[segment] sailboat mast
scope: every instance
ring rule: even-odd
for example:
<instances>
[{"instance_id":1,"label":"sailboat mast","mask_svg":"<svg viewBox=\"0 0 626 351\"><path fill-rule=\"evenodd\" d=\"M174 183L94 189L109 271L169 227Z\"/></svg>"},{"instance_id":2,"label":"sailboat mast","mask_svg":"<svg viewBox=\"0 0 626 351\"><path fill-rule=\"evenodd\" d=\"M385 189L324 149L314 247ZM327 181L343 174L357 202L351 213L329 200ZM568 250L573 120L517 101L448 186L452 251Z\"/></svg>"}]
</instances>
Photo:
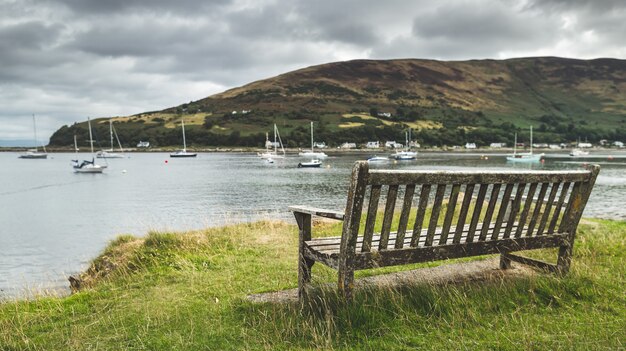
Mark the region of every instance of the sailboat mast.
<instances>
[{"instance_id":1,"label":"sailboat mast","mask_svg":"<svg viewBox=\"0 0 626 351\"><path fill-rule=\"evenodd\" d=\"M274 153L277 154L277 147L276 143L277 135L277 128L275 123L274 125Z\"/></svg>"},{"instance_id":2,"label":"sailboat mast","mask_svg":"<svg viewBox=\"0 0 626 351\"><path fill-rule=\"evenodd\" d=\"M90 142L91 152L93 155L93 139L91 126L89 117L88 118L88 122L89 132Z\"/></svg>"},{"instance_id":3,"label":"sailboat mast","mask_svg":"<svg viewBox=\"0 0 626 351\"><path fill-rule=\"evenodd\" d=\"M314 141L313 136L313 123L311 120L311 150L313 153L313 143L314 145L313 139Z\"/></svg>"},{"instance_id":4,"label":"sailboat mast","mask_svg":"<svg viewBox=\"0 0 626 351\"><path fill-rule=\"evenodd\" d=\"M36 126L35 117L33 113L32 117L33 117L34 134L35 146L36 151L37 149L37 135Z\"/></svg>"},{"instance_id":5,"label":"sailboat mast","mask_svg":"<svg viewBox=\"0 0 626 351\"><path fill-rule=\"evenodd\" d=\"M517 133L515 133L514 140L514 156L516 153L517 137Z\"/></svg>"},{"instance_id":6,"label":"sailboat mast","mask_svg":"<svg viewBox=\"0 0 626 351\"><path fill-rule=\"evenodd\" d=\"M532 124L530 127L530 154L532 154L533 150L533 133Z\"/></svg>"},{"instance_id":7,"label":"sailboat mast","mask_svg":"<svg viewBox=\"0 0 626 351\"><path fill-rule=\"evenodd\" d=\"M113 132L112 119L109 120L110 124L110 137L111 145L111 149L112 151L114 147L113 138Z\"/></svg>"},{"instance_id":8,"label":"sailboat mast","mask_svg":"<svg viewBox=\"0 0 626 351\"><path fill-rule=\"evenodd\" d=\"M185 134L184 123L184 119L181 118L182 129L183 135L183 145L184 143L183 151L186 151L186 141Z\"/></svg>"}]
</instances>

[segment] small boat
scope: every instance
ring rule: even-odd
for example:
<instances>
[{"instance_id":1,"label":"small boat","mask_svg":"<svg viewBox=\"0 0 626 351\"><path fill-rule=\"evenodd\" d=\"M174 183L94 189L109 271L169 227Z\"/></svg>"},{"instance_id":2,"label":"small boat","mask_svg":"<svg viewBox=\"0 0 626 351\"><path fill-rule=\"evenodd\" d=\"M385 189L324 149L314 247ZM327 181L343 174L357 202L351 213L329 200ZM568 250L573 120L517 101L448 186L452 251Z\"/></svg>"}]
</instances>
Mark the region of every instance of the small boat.
<instances>
[{"instance_id":1,"label":"small boat","mask_svg":"<svg viewBox=\"0 0 626 351\"><path fill-rule=\"evenodd\" d=\"M265 159L268 164L272 164L274 163L274 159L270 157L271 158L267 158Z\"/></svg>"},{"instance_id":2,"label":"small boat","mask_svg":"<svg viewBox=\"0 0 626 351\"><path fill-rule=\"evenodd\" d=\"M115 131L112 123L112 119L109 120L110 128L110 134L111 148L108 150L102 150L97 152L96 155L97 158L125 158L124 151L118 137L116 132ZM114 134L117 141L120 149L120 153L115 153L114 150Z\"/></svg>"},{"instance_id":3,"label":"small boat","mask_svg":"<svg viewBox=\"0 0 626 351\"><path fill-rule=\"evenodd\" d=\"M405 132L405 136L406 148L404 151L399 151L389 156L392 158L396 160L415 160L417 156L417 152L411 151L410 152L411 130L410 128L409 131Z\"/></svg>"},{"instance_id":4,"label":"small boat","mask_svg":"<svg viewBox=\"0 0 626 351\"><path fill-rule=\"evenodd\" d=\"M26 159L46 159L47 157L47 153L45 149L45 145L42 144L44 152L39 152L37 148L28 150L24 153L19 156L19 158ZM34 137L35 143L37 143L36 123L34 113L33 115Z\"/></svg>"},{"instance_id":5,"label":"small boat","mask_svg":"<svg viewBox=\"0 0 626 351\"><path fill-rule=\"evenodd\" d=\"M93 156L93 139L91 126L89 117L88 119L89 133L91 150L92 158L91 160L84 160L79 163L78 156L78 149L76 139L76 135L74 135L74 141L76 154L77 156L75 160L72 160L73 169L75 173L103 173L103 170L107 167L95 163L95 159Z\"/></svg>"},{"instance_id":6,"label":"small boat","mask_svg":"<svg viewBox=\"0 0 626 351\"><path fill-rule=\"evenodd\" d=\"M540 162L544 154L533 154L532 147L533 138L532 129L532 125L530 128L530 151L527 153L517 153L516 149L517 145L517 133L515 133L514 150L513 154L506 157L507 161L511 162L528 163L536 162Z\"/></svg>"},{"instance_id":7,"label":"small boat","mask_svg":"<svg viewBox=\"0 0 626 351\"><path fill-rule=\"evenodd\" d=\"M569 154L569 155L573 157L578 157L585 156L589 155L589 152L581 149L575 148L574 150L573 148Z\"/></svg>"},{"instance_id":8,"label":"small boat","mask_svg":"<svg viewBox=\"0 0 626 351\"><path fill-rule=\"evenodd\" d=\"M170 153L170 157L175 158L183 158L196 157L198 153L193 153L187 152L186 147L186 142L184 124L184 119L181 118L182 131L183 137L183 149L172 153Z\"/></svg>"},{"instance_id":9,"label":"small boat","mask_svg":"<svg viewBox=\"0 0 626 351\"><path fill-rule=\"evenodd\" d=\"M402 151L398 152L395 153L390 156L396 160L415 160L417 156L417 154L416 152L406 151Z\"/></svg>"},{"instance_id":10,"label":"small boat","mask_svg":"<svg viewBox=\"0 0 626 351\"><path fill-rule=\"evenodd\" d=\"M318 168L320 167L322 163L320 160L316 159L315 159L308 162L302 162L298 163L298 168Z\"/></svg>"},{"instance_id":11,"label":"small boat","mask_svg":"<svg viewBox=\"0 0 626 351\"><path fill-rule=\"evenodd\" d=\"M374 156L367 159L367 162L388 162L390 158L378 156Z\"/></svg>"},{"instance_id":12,"label":"small boat","mask_svg":"<svg viewBox=\"0 0 626 351\"><path fill-rule=\"evenodd\" d=\"M303 157L320 158L325 158L329 156L323 152L318 152L314 151L313 127L313 122L310 123L311 127L311 150L309 151L303 151L299 153L299 156Z\"/></svg>"},{"instance_id":13,"label":"small boat","mask_svg":"<svg viewBox=\"0 0 626 351\"><path fill-rule=\"evenodd\" d=\"M274 147L274 151L271 151L270 146L272 143L269 142L268 134L266 132L266 152L262 153L256 153L261 158L265 159L274 158L279 159L285 158L285 152L281 138L277 128L276 124L274 124L274 141L273 145ZM282 155L277 154L277 148L279 144L282 151ZM277 142L278 139L278 144Z\"/></svg>"}]
</instances>

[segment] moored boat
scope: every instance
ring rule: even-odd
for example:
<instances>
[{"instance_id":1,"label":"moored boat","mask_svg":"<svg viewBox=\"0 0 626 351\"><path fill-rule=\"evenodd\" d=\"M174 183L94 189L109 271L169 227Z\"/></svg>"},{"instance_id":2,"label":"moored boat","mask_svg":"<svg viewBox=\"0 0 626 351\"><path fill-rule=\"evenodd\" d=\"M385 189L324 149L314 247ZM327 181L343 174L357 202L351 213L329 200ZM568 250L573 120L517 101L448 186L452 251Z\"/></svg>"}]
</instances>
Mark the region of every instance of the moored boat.
<instances>
[{"instance_id":1,"label":"moored boat","mask_svg":"<svg viewBox=\"0 0 626 351\"><path fill-rule=\"evenodd\" d=\"M302 162L298 163L298 168L318 168L320 167L322 163L320 160L316 159L315 159L308 162Z\"/></svg>"}]
</instances>

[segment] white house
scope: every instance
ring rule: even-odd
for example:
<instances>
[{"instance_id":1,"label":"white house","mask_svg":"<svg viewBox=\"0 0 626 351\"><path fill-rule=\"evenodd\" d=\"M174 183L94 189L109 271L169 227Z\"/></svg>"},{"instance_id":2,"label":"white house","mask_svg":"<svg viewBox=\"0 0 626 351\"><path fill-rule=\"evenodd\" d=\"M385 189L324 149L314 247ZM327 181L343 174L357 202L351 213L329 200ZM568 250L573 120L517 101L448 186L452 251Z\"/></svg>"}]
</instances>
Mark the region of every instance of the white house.
<instances>
[{"instance_id":1,"label":"white house","mask_svg":"<svg viewBox=\"0 0 626 351\"><path fill-rule=\"evenodd\" d=\"M148 148L150 146L150 142L146 141L139 141L138 145L137 143L137 148Z\"/></svg>"},{"instance_id":2,"label":"white house","mask_svg":"<svg viewBox=\"0 0 626 351\"><path fill-rule=\"evenodd\" d=\"M315 142L313 145L314 148L320 148L322 149L327 147L328 146L324 143L326 142Z\"/></svg>"},{"instance_id":3,"label":"white house","mask_svg":"<svg viewBox=\"0 0 626 351\"><path fill-rule=\"evenodd\" d=\"M592 144L591 143L583 142L585 143L582 142L578 143L578 147L581 148L591 148L592 146Z\"/></svg>"},{"instance_id":4,"label":"white house","mask_svg":"<svg viewBox=\"0 0 626 351\"><path fill-rule=\"evenodd\" d=\"M491 143L490 146L490 148L499 148L506 147L506 143Z\"/></svg>"},{"instance_id":5,"label":"white house","mask_svg":"<svg viewBox=\"0 0 626 351\"><path fill-rule=\"evenodd\" d=\"M391 148L395 149L398 148L402 148L403 146L403 144L395 142L396 141L386 141L385 144L385 148Z\"/></svg>"},{"instance_id":6,"label":"white house","mask_svg":"<svg viewBox=\"0 0 626 351\"><path fill-rule=\"evenodd\" d=\"M476 149L476 144L474 143L469 143L469 142L465 144L465 148L468 149Z\"/></svg>"},{"instance_id":7,"label":"white house","mask_svg":"<svg viewBox=\"0 0 626 351\"><path fill-rule=\"evenodd\" d=\"M380 148L380 142L378 141L368 141L366 145L366 148Z\"/></svg>"},{"instance_id":8,"label":"white house","mask_svg":"<svg viewBox=\"0 0 626 351\"><path fill-rule=\"evenodd\" d=\"M357 147L356 143L349 143L345 142L339 146L339 148L344 149L352 149Z\"/></svg>"},{"instance_id":9,"label":"white house","mask_svg":"<svg viewBox=\"0 0 626 351\"><path fill-rule=\"evenodd\" d=\"M624 147L624 143L620 141L617 141L613 142L613 145L619 148L623 148Z\"/></svg>"}]
</instances>

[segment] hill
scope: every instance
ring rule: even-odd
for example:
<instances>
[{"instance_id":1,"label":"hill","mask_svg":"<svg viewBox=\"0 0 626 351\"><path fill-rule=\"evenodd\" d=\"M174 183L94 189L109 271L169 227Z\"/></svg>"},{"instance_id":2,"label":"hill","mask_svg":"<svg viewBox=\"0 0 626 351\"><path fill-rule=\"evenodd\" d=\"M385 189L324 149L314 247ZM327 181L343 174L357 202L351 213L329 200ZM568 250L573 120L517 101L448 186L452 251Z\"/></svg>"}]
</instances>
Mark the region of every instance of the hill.
<instances>
[{"instance_id":1,"label":"hill","mask_svg":"<svg viewBox=\"0 0 626 351\"><path fill-rule=\"evenodd\" d=\"M391 60L359 60L331 63L305 68L229 90L206 98L156 112L148 112L132 116L115 118L115 126L122 140L134 143L140 140L150 140L153 145L168 146L181 144L180 130L176 126L185 118L188 143L199 145L224 145L261 146L273 123L277 123L288 146L308 146L308 121L316 121L316 139L335 145L345 141L356 142L403 139L403 129L414 128L417 140L426 145L448 145L472 142L483 145L493 142L511 142L515 131L525 132L530 124L535 126L537 142L562 142L585 138L590 141L626 139L626 60L610 59L581 60L549 57L500 60L442 61L413 59ZM85 133L86 126L82 123L60 128L51 138L50 144L58 146L72 145L74 133ZM98 135L107 135L105 119L101 119Z\"/></svg>"}]
</instances>

